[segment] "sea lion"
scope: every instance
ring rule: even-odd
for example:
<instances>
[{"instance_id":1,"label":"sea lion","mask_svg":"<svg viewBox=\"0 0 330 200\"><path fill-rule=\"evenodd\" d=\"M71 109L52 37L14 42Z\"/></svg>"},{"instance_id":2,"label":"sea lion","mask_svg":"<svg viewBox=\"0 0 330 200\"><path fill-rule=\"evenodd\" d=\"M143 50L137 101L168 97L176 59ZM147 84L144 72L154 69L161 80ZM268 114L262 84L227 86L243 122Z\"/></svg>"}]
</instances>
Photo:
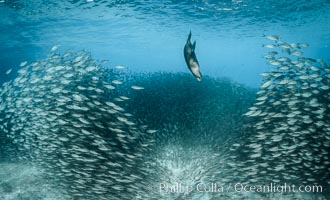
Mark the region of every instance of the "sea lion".
<instances>
[{"instance_id":1,"label":"sea lion","mask_svg":"<svg viewBox=\"0 0 330 200\"><path fill-rule=\"evenodd\" d=\"M190 40L191 38L191 30L190 32L187 39L186 43L184 47L184 55L186 63L189 69L199 82L200 81L202 80L202 75L200 71L200 67L196 56L195 53L196 40L192 45Z\"/></svg>"}]
</instances>

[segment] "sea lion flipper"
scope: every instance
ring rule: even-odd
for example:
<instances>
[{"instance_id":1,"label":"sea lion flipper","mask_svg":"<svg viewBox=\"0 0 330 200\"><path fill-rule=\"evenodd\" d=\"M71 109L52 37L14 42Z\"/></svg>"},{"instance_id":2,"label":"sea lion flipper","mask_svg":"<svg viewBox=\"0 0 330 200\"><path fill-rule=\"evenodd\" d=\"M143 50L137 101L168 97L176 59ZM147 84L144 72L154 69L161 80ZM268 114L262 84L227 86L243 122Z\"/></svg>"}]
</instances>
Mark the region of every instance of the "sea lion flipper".
<instances>
[{"instance_id":1,"label":"sea lion flipper","mask_svg":"<svg viewBox=\"0 0 330 200\"><path fill-rule=\"evenodd\" d=\"M194 41L194 43L192 45L192 50L195 51L196 43L196 41Z\"/></svg>"},{"instance_id":2,"label":"sea lion flipper","mask_svg":"<svg viewBox=\"0 0 330 200\"><path fill-rule=\"evenodd\" d=\"M190 30L187 40L188 41L190 41L191 37L191 30Z\"/></svg>"}]
</instances>

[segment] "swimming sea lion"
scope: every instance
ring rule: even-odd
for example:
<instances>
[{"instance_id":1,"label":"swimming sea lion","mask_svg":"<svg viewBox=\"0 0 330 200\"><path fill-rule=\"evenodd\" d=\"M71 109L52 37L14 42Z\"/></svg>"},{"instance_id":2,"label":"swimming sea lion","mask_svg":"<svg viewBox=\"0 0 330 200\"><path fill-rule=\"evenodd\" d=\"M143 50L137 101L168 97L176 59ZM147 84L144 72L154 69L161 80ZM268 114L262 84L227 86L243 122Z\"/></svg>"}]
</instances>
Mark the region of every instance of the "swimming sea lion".
<instances>
[{"instance_id":1,"label":"swimming sea lion","mask_svg":"<svg viewBox=\"0 0 330 200\"><path fill-rule=\"evenodd\" d=\"M200 81L202 80L202 75L200 71L200 67L196 56L195 53L196 40L192 45L190 40L191 38L191 30L190 32L187 39L186 43L184 47L184 55L186 63L189 69L199 82Z\"/></svg>"}]
</instances>

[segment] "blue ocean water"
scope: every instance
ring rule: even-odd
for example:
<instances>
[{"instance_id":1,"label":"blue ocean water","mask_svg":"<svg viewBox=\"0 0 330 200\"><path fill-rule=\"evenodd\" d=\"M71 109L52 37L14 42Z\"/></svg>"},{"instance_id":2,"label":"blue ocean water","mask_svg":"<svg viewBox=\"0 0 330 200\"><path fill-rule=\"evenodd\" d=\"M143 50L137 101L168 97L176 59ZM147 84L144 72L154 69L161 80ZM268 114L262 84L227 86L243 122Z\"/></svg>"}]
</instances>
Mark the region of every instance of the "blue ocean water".
<instances>
[{"instance_id":1,"label":"blue ocean water","mask_svg":"<svg viewBox=\"0 0 330 200\"><path fill-rule=\"evenodd\" d=\"M187 71L182 54L182 49L190 29L193 35L192 39L197 41L196 50L203 74L215 77L228 77L240 83L255 87L259 85L261 80L259 73L268 69L262 56L267 52L261 45L269 42L263 35L278 35L288 42L306 42L311 45L304 54L313 57L328 59L330 35L329 26L329 2L325 0L307 1L213 1L111 1L64 1L50 2L34 0L24 1L5 0L0 3L1 30L0 45L1 57L1 75L7 69L17 66L21 61L38 59L48 54L52 46L59 44L62 50L71 48L91 51L94 57L101 60L108 60L111 66L119 64L129 66L131 70L153 72L158 71L183 72Z\"/></svg>"},{"instance_id":2,"label":"blue ocean water","mask_svg":"<svg viewBox=\"0 0 330 200\"><path fill-rule=\"evenodd\" d=\"M242 0L159 0L66 0L55 1L31 0L0 0L0 85L4 84L0 91L0 199L206 199L325 199L329 198L330 172L330 98L329 94L330 38L330 0L274 0L264 1ZM185 63L183 49L190 31L196 44L195 50L204 79L199 82L192 76ZM242 191L241 186L271 186L280 190L266 192ZM305 192L283 191L283 184L304 185ZM197 191L200 183L204 191Z\"/></svg>"}]
</instances>

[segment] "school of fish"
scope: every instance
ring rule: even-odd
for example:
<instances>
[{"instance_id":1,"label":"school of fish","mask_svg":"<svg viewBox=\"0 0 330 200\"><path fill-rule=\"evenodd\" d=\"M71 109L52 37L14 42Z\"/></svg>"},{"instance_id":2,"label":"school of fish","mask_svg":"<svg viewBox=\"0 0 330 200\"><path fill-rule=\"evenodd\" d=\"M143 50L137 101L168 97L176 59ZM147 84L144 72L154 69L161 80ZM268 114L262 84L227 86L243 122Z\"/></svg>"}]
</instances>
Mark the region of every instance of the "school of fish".
<instances>
[{"instance_id":1,"label":"school of fish","mask_svg":"<svg viewBox=\"0 0 330 200\"><path fill-rule=\"evenodd\" d=\"M283 41L277 36L270 35L265 37L274 43L263 46L272 50L265 57L271 68L268 72L262 73L263 81L256 95L256 101L245 114L248 135L244 143L236 143L232 145L233 150L242 152L240 162L237 166L240 171L242 176L248 181L254 183L264 183L266 182L311 185L322 185L323 189L329 188L330 182L330 81L330 65L321 59L316 59L304 57L302 49L309 46L305 43L288 43Z\"/></svg>"},{"instance_id":2,"label":"school of fish","mask_svg":"<svg viewBox=\"0 0 330 200\"><path fill-rule=\"evenodd\" d=\"M269 35L265 38L273 42L263 46L271 51L265 57L272 70L261 74L263 80L253 104L253 90L230 82L212 80L206 76L202 84L196 84L196 90L187 88L186 82L192 80L187 76L163 74L154 77L158 83L149 88L152 76L146 78L145 85L139 82L129 81L129 77L123 78L118 71L126 69L126 66L119 65L111 69L100 66L87 51L67 51L61 54L57 52L60 45L54 45L48 58L30 63L23 61L16 72L10 69L5 74L16 77L3 85L0 91L0 141L11 141L17 148L19 159L28 162L42 170L44 176L51 179L55 188L60 188L65 199L235 199L257 198L286 198L275 194L215 193L202 193L195 191L183 193L171 193L158 190L160 182L172 185L179 182L186 186L193 186L218 182L224 185L240 182L244 184L259 184L280 183L329 186L330 110L330 71L329 64L320 59L303 57L303 50L309 44L284 42L277 36ZM189 99L198 91L205 91L210 88L215 89L204 93L201 97ZM287 199L295 197L290 194Z\"/></svg>"},{"instance_id":3,"label":"school of fish","mask_svg":"<svg viewBox=\"0 0 330 200\"><path fill-rule=\"evenodd\" d=\"M120 80L115 79L114 75L110 76L111 72L97 65L89 53L82 51L68 51L63 54L52 53L45 59L30 63L22 62L15 79L4 84L0 92L1 99L0 108L0 132L12 140L20 152L19 156L21 160L28 161L44 170L45 176L53 180L56 187L64 188L67 192L64 197L78 199L131 199L139 196L139 191L143 191L145 182L143 180L147 173L147 164L143 162L143 158L153 144L152 134L145 134L148 130L146 126L140 126L135 122L133 117L119 105L120 101L126 101L130 98L123 96L115 96L116 84L120 84ZM142 86L132 86L132 90L142 90ZM59 46L54 46L51 51L56 51Z\"/></svg>"}]
</instances>

